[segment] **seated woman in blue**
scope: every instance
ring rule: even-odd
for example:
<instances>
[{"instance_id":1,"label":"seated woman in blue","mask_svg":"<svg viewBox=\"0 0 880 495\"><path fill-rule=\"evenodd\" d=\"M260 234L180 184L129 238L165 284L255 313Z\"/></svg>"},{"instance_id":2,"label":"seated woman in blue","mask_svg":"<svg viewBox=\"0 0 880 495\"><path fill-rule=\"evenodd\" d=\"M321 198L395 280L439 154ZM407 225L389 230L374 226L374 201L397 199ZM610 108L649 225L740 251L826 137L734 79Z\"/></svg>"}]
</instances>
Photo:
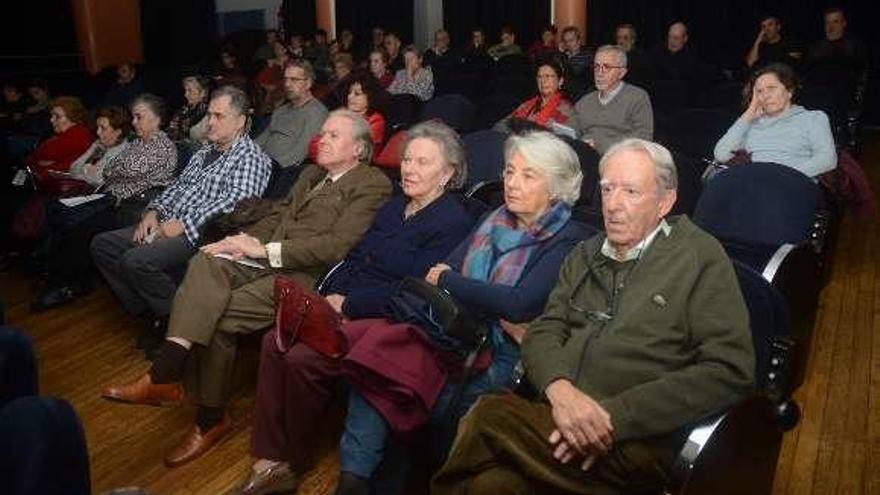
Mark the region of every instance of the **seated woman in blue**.
<instances>
[{"instance_id":1,"label":"seated woman in blue","mask_svg":"<svg viewBox=\"0 0 880 495\"><path fill-rule=\"evenodd\" d=\"M810 111L791 102L798 84L797 75L788 65L776 63L764 66L755 72L743 92L751 98L746 110L717 143L714 150L715 160L723 163L731 160L737 151L744 151L750 155L749 161L776 163L793 168L812 178L834 169L837 163L835 144L827 115L820 110Z\"/></svg>"},{"instance_id":2,"label":"seated woman in blue","mask_svg":"<svg viewBox=\"0 0 880 495\"><path fill-rule=\"evenodd\" d=\"M519 344L525 331L525 323L539 315L556 280L559 268L570 250L586 236L585 228L571 221L571 206L578 199L582 175L577 156L571 148L552 134L543 131L509 137L505 145L504 204L487 216L476 230L443 263L432 266L425 277L426 281L446 290L460 303L486 318L489 328L490 356L464 384L447 381L443 356L402 324L367 329L360 335L349 326L347 330L350 348L342 366L351 385L348 413L340 448L341 475L336 495L369 493L370 480L383 460L386 445L394 434L407 434L426 424L440 430L455 424L480 394L513 388L519 356ZM401 402L402 389L412 390L413 401ZM401 338L393 338L394 330L403 327Z\"/></svg>"},{"instance_id":3,"label":"seated woman in blue","mask_svg":"<svg viewBox=\"0 0 880 495\"><path fill-rule=\"evenodd\" d=\"M405 276L424 276L430 267L446 257L470 232L475 220L457 197L447 191L461 187L466 177L466 161L460 138L452 129L441 123L432 121L420 124L408 130L401 163L401 184L403 193L392 198L379 210L369 230L337 269L326 278L322 292L330 304L347 319L354 319L387 316L388 301ZM295 489L311 463L323 413L335 394L336 385L341 373L340 360L327 357L299 342L286 352L280 352L270 331L263 340L253 426L251 452L257 460L236 493L253 494Z\"/></svg>"}]
</instances>

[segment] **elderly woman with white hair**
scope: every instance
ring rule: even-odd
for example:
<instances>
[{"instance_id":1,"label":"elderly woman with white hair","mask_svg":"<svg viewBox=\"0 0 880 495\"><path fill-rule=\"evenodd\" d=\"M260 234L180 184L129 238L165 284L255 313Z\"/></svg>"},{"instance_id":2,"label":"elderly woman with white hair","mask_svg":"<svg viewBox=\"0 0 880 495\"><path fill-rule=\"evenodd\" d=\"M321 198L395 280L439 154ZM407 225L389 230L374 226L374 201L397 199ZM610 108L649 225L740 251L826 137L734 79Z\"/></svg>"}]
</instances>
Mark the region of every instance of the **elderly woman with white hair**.
<instances>
[{"instance_id":1,"label":"elderly woman with white hair","mask_svg":"<svg viewBox=\"0 0 880 495\"><path fill-rule=\"evenodd\" d=\"M547 131L510 136L505 145L504 204L487 215L480 224L443 263L433 266L424 278L427 282L445 290L463 306L480 316L488 330L488 341L485 351L476 360L469 378L463 383L448 378L461 364L449 366L450 357L417 336L418 330L406 325L411 344L401 356L402 342L383 348L379 341L387 338L392 327L385 323L382 332L375 332L368 322L361 338L353 341L343 366L351 386L348 414L340 448L341 475L336 494L367 494L370 481L383 459L386 446L394 435L405 435L427 424L438 436L438 446L445 452L458 420L481 394L515 388L519 358L519 345L526 331L526 323L539 315L554 284L561 264L573 247L587 236L585 229L571 220L571 207L578 199L582 174L577 157L568 145ZM404 401L402 390L411 390L413 401ZM394 492L399 486L381 489L382 493ZM395 478L405 474L405 469L395 469Z\"/></svg>"}]
</instances>

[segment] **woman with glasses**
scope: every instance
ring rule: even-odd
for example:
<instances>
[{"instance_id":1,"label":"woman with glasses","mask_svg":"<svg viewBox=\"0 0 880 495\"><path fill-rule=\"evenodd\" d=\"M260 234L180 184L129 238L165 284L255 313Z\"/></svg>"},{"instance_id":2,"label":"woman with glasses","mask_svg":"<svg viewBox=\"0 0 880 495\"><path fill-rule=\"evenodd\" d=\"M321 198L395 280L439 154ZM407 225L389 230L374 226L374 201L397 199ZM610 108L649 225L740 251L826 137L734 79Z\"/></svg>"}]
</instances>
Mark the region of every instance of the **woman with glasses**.
<instances>
[{"instance_id":1,"label":"woman with glasses","mask_svg":"<svg viewBox=\"0 0 880 495\"><path fill-rule=\"evenodd\" d=\"M551 123L564 124L569 120L574 110L571 103L562 92L562 88L565 81L562 66L555 61L547 60L540 63L537 68L536 75L537 95L525 101L510 114L495 125L495 129L504 132L510 132L512 122L518 119L528 121L543 127L549 127Z\"/></svg>"},{"instance_id":2,"label":"woman with glasses","mask_svg":"<svg viewBox=\"0 0 880 495\"><path fill-rule=\"evenodd\" d=\"M540 314L556 279L560 265L573 247L587 236L583 228L571 220L571 205L578 199L582 174L576 154L567 144L548 132L539 131L510 137L505 144L504 204L489 214L471 235L442 263L434 265L424 278L426 282L445 290L463 306L483 319L488 331L486 349L475 361L469 377L461 382L447 378L462 371L455 358L432 347L412 325L363 322L360 332L349 325L349 351L342 365L351 385L348 414L340 448L341 477L336 495L368 493L370 480L383 461L388 443L428 425L437 451L445 452L452 438L458 420L482 394L514 388L518 377L519 343L527 330L525 324ZM382 471L395 474L377 493L400 493L406 476L405 456L394 450L387 462L395 468ZM404 389L412 392L411 400L400 400Z\"/></svg>"}]
</instances>

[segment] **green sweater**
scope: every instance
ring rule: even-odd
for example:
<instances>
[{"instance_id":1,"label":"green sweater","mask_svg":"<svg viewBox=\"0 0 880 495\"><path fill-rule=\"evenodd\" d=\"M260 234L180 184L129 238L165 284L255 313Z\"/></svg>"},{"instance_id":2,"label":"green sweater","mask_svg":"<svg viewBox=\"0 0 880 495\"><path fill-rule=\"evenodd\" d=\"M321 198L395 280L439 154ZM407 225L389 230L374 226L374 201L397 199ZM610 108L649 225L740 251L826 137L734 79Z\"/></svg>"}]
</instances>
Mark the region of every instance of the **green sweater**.
<instances>
[{"instance_id":1,"label":"green sweater","mask_svg":"<svg viewBox=\"0 0 880 495\"><path fill-rule=\"evenodd\" d=\"M672 229L668 236L660 232L639 259L621 264L599 253L604 236L597 236L580 244L568 256L561 269L559 281L550 296L542 316L531 325L521 348L528 379L542 392L555 379L566 378L602 405L610 414L616 441L639 439L674 432L728 408L753 391L755 363L747 312L732 265L718 242L683 216L669 219ZM615 298L611 294L611 287L617 287Z\"/></svg>"}]
</instances>

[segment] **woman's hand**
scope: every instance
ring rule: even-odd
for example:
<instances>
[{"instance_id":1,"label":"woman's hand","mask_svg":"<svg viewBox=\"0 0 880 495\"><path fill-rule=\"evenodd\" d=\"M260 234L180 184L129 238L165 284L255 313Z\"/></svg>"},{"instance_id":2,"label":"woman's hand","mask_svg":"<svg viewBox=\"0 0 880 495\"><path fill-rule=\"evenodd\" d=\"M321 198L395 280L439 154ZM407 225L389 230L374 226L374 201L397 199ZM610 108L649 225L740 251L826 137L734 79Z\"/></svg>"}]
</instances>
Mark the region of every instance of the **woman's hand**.
<instances>
[{"instance_id":1,"label":"woman's hand","mask_svg":"<svg viewBox=\"0 0 880 495\"><path fill-rule=\"evenodd\" d=\"M137 226L134 231L132 239L133 243L141 244L145 243L150 236L155 235L155 233L159 227L156 211L150 210L144 216L141 221Z\"/></svg>"},{"instance_id":2,"label":"woman's hand","mask_svg":"<svg viewBox=\"0 0 880 495\"><path fill-rule=\"evenodd\" d=\"M337 313L341 314L343 313L342 308L346 297L339 294L330 294L324 297L330 305Z\"/></svg>"},{"instance_id":3,"label":"woman's hand","mask_svg":"<svg viewBox=\"0 0 880 495\"><path fill-rule=\"evenodd\" d=\"M437 286L442 273L452 268L448 265L440 263L433 266L429 270L425 277L425 280L432 285Z\"/></svg>"},{"instance_id":4,"label":"woman's hand","mask_svg":"<svg viewBox=\"0 0 880 495\"><path fill-rule=\"evenodd\" d=\"M505 333L517 342L517 344L521 344L530 323L521 323L517 324L509 322L503 319L500 319L500 325Z\"/></svg>"},{"instance_id":5,"label":"woman's hand","mask_svg":"<svg viewBox=\"0 0 880 495\"><path fill-rule=\"evenodd\" d=\"M763 113L763 109L759 102L756 91L753 89L752 93L752 97L749 106L745 111L742 116L746 121L751 122L755 120L760 117Z\"/></svg>"}]
</instances>

